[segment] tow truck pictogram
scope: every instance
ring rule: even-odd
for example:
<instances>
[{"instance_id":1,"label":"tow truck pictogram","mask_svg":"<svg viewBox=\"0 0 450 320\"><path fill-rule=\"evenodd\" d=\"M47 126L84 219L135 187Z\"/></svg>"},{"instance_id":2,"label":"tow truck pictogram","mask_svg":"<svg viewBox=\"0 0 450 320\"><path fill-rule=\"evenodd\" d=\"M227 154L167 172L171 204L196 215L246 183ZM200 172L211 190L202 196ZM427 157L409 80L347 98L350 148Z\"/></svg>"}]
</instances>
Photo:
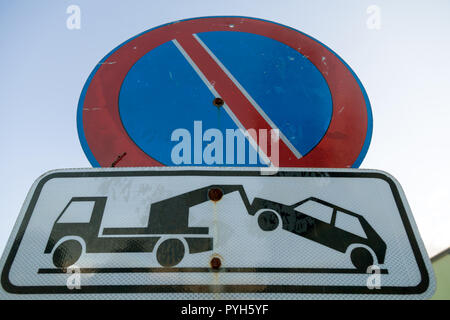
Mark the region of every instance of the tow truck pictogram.
<instances>
[{"instance_id":1,"label":"tow truck pictogram","mask_svg":"<svg viewBox=\"0 0 450 320\"><path fill-rule=\"evenodd\" d=\"M189 211L191 207L211 200L208 195L210 190L217 189L224 195L235 192L239 193L249 215L256 216L259 227L265 231L275 231L280 224L282 229L345 254L350 249L350 258L356 269L365 271L376 259L378 264L383 264L386 252L386 244L363 216L314 197L310 197L292 205L286 205L257 197L250 202L242 185L210 185L151 204L148 223L146 227L100 228L108 197L73 197L55 221L44 253L53 255L53 264L60 269L74 264L85 253L153 252L156 246L156 257L159 264L164 267L171 267L180 263L186 253L185 242L190 255L213 250L213 238L209 236L209 227L189 227ZM83 221L65 221L70 208L81 204L85 209L90 208ZM325 216L317 217L311 213L329 212L329 222ZM353 222L340 225L342 220ZM353 230L347 227L353 223ZM86 207L87 203L94 204Z\"/></svg>"}]
</instances>

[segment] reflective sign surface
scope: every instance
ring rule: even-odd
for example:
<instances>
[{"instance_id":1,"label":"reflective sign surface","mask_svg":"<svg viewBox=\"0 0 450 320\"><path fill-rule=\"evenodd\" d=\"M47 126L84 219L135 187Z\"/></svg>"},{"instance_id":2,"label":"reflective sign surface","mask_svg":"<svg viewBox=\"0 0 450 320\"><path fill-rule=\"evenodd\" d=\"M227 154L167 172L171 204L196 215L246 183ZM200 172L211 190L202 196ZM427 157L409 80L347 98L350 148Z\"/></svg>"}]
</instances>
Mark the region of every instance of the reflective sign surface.
<instances>
[{"instance_id":1,"label":"reflective sign surface","mask_svg":"<svg viewBox=\"0 0 450 320\"><path fill-rule=\"evenodd\" d=\"M109 167L119 155L127 154L116 166L161 166L184 165L241 166L264 166L268 159L280 167L359 167L369 147L372 133L372 114L369 100L365 90L355 73L335 52L317 40L295 29L273 22L247 17L204 17L179 21L152 28L126 41L106 55L94 69L86 82L80 97L77 117L79 138L86 155L94 167ZM273 152L269 153L265 144L269 130L279 130L279 159L273 159ZM231 145L227 135L230 130L241 136L240 131L257 131L246 136L248 145L242 152L237 145ZM207 157L203 156L203 149L213 139L222 156ZM189 156L178 157L178 147L182 143L189 151ZM259 161L251 161L249 154L252 150L258 152L263 159ZM217 97L223 100L221 104L213 103Z\"/></svg>"},{"instance_id":2,"label":"reflective sign surface","mask_svg":"<svg viewBox=\"0 0 450 320\"><path fill-rule=\"evenodd\" d=\"M301 298L422 298L430 296L434 290L434 278L429 261L401 187L390 175L374 170L331 169L327 171L308 169L283 169L270 176L248 168L227 170L165 168L141 169L89 169L52 171L42 176L32 187L1 260L1 296L5 298L31 297L50 298L156 298L268 298L272 299Z\"/></svg>"}]
</instances>

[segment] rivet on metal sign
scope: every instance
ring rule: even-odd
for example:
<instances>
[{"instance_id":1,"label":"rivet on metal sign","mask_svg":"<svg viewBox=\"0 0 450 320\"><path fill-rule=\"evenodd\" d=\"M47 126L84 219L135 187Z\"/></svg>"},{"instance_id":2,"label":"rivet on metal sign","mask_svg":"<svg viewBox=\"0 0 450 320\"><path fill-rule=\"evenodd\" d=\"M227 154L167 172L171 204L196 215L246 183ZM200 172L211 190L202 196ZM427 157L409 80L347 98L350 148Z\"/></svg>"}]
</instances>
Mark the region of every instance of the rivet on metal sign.
<instances>
[{"instance_id":1,"label":"rivet on metal sign","mask_svg":"<svg viewBox=\"0 0 450 320\"><path fill-rule=\"evenodd\" d=\"M211 268L215 270L218 270L221 266L221 259L217 257L213 257L210 262Z\"/></svg>"},{"instance_id":2,"label":"rivet on metal sign","mask_svg":"<svg viewBox=\"0 0 450 320\"><path fill-rule=\"evenodd\" d=\"M223 195L223 191L219 188L211 188L208 192L208 198L211 200L216 202L217 201L221 200L221 199Z\"/></svg>"},{"instance_id":3,"label":"rivet on metal sign","mask_svg":"<svg viewBox=\"0 0 450 320\"><path fill-rule=\"evenodd\" d=\"M224 102L224 100L222 98L218 97L217 97L213 100L213 104L218 107L219 107L223 106Z\"/></svg>"}]
</instances>

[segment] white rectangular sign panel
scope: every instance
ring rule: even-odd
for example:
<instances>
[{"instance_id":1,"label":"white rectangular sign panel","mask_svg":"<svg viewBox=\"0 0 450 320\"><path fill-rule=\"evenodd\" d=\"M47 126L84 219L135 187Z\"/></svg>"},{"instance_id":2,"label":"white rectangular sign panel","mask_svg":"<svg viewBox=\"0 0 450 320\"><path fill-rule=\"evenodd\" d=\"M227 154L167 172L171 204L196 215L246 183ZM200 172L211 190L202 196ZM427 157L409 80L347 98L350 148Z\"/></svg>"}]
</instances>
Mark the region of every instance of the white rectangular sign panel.
<instances>
[{"instance_id":1,"label":"white rectangular sign panel","mask_svg":"<svg viewBox=\"0 0 450 320\"><path fill-rule=\"evenodd\" d=\"M136 299L202 298L213 299L242 298L247 299L358 298L428 298L434 291L435 283L431 265L404 194L398 182L386 173L373 170L341 169L281 169L274 175L263 175L256 169L228 169L170 168L156 168L55 170L45 174L36 181L28 195L0 262L1 278L0 298L113 298Z\"/></svg>"}]
</instances>

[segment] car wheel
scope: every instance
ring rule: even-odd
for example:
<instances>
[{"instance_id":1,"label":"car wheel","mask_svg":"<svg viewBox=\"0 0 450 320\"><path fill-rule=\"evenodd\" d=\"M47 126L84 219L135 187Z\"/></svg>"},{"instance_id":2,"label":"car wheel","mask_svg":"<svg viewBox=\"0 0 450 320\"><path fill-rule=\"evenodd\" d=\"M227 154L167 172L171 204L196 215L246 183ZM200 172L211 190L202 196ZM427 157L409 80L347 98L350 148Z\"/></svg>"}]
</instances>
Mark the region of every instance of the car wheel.
<instances>
[{"instance_id":1,"label":"car wheel","mask_svg":"<svg viewBox=\"0 0 450 320\"><path fill-rule=\"evenodd\" d=\"M184 245L182 241L178 239L169 239L162 242L159 246L156 253L157 260L161 266L166 267L171 267L176 265L181 262L183 258L185 253L185 249Z\"/></svg>"},{"instance_id":2,"label":"car wheel","mask_svg":"<svg viewBox=\"0 0 450 320\"><path fill-rule=\"evenodd\" d=\"M374 261L372 256L370 252L366 248L360 247L353 249L351 253L351 260L356 269L361 271L366 272L368 267L373 265Z\"/></svg>"},{"instance_id":3,"label":"car wheel","mask_svg":"<svg viewBox=\"0 0 450 320\"><path fill-rule=\"evenodd\" d=\"M274 212L270 211L264 211L258 215L258 223L260 227L263 231L272 231L276 229L278 227L279 223L279 219L277 215Z\"/></svg>"},{"instance_id":4,"label":"car wheel","mask_svg":"<svg viewBox=\"0 0 450 320\"><path fill-rule=\"evenodd\" d=\"M68 240L61 243L55 250L53 254L53 262L56 267L61 268L66 268L74 264L80 257L82 253L82 246L80 242L76 240Z\"/></svg>"}]
</instances>

